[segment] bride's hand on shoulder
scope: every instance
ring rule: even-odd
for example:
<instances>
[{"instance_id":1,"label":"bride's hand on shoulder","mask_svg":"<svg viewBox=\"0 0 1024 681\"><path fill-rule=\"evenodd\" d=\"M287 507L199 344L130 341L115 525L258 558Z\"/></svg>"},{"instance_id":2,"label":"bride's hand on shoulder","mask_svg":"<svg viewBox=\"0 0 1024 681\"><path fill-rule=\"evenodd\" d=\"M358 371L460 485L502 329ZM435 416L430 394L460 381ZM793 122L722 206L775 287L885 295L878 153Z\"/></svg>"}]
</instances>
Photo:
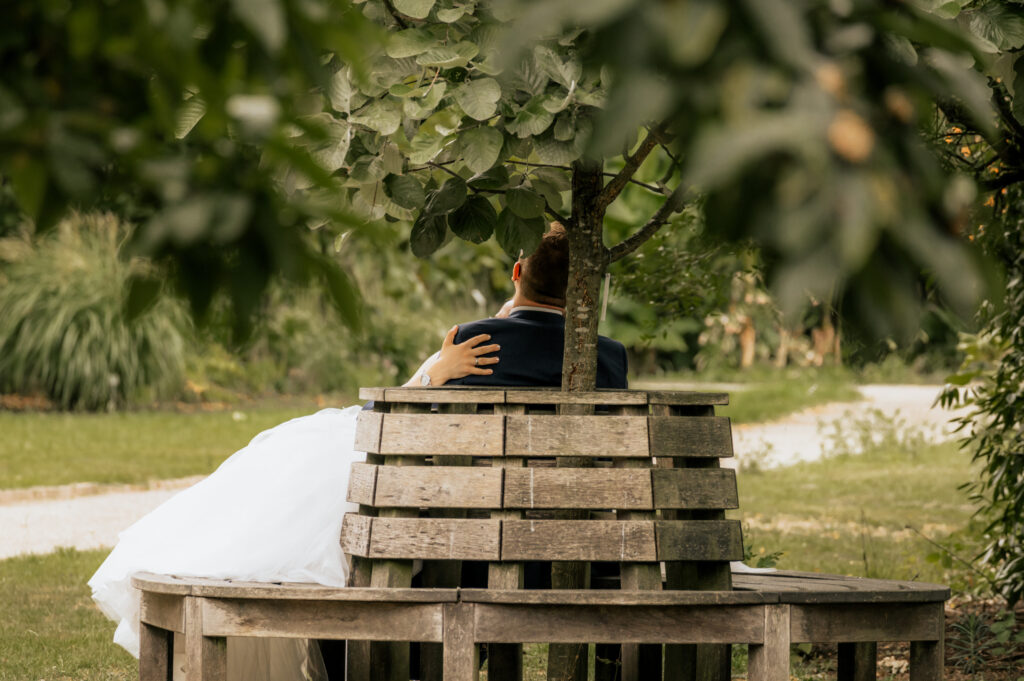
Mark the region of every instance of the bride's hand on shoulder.
<instances>
[{"instance_id":1,"label":"bride's hand on shoulder","mask_svg":"<svg viewBox=\"0 0 1024 681\"><path fill-rule=\"evenodd\" d=\"M484 344L491 339L488 334L480 334L457 344L454 341L459 326L455 326L450 329L445 338L437 360L427 371L431 377L431 385L441 385L450 380L464 377L468 375L490 375L494 370L486 367L499 363L499 358L482 356L500 351L499 344Z\"/></svg>"}]
</instances>

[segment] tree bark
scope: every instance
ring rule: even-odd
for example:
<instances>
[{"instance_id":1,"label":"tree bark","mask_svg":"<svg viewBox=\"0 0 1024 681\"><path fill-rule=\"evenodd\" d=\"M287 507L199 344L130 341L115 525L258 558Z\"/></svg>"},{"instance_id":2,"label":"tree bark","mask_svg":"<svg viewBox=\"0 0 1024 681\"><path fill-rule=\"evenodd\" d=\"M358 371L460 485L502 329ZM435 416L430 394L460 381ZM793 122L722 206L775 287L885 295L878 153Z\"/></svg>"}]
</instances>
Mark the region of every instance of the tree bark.
<instances>
[{"instance_id":1,"label":"tree bark","mask_svg":"<svg viewBox=\"0 0 1024 681\"><path fill-rule=\"evenodd\" d=\"M569 244L569 278L566 296L566 316L562 382L562 390L572 392L594 390L596 385L600 284L608 263L608 252L603 243L603 225L604 209L598 200L602 187L602 163L591 160L579 160L573 164L572 187L572 217L566 227Z\"/></svg>"}]
</instances>

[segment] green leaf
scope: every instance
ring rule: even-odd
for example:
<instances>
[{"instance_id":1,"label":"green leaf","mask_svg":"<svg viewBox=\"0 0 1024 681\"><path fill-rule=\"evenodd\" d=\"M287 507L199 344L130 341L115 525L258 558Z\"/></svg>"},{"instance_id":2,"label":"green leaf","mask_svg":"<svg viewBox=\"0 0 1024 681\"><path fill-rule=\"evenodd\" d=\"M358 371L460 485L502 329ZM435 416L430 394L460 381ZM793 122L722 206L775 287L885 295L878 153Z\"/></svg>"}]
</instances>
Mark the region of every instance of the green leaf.
<instances>
[{"instance_id":1,"label":"green leaf","mask_svg":"<svg viewBox=\"0 0 1024 681\"><path fill-rule=\"evenodd\" d=\"M410 246L414 255L421 258L427 257L433 253L443 244L447 229L445 218L441 216L433 216L423 212L413 225L410 236Z\"/></svg>"},{"instance_id":2,"label":"green leaf","mask_svg":"<svg viewBox=\"0 0 1024 681\"><path fill-rule=\"evenodd\" d=\"M400 59L419 55L438 44L438 39L429 32L421 28L411 28L389 35L385 53L392 58Z\"/></svg>"},{"instance_id":3,"label":"green leaf","mask_svg":"<svg viewBox=\"0 0 1024 681\"><path fill-rule=\"evenodd\" d=\"M284 44L287 32L285 16L279 0L232 0L231 4L233 12L244 25L260 40L268 52L275 55Z\"/></svg>"},{"instance_id":4,"label":"green leaf","mask_svg":"<svg viewBox=\"0 0 1024 681\"><path fill-rule=\"evenodd\" d=\"M570 57L565 61L550 48L545 46L535 46L534 51L534 58L539 69L547 76L567 89L571 88L581 78L582 68L576 60Z\"/></svg>"},{"instance_id":5,"label":"green leaf","mask_svg":"<svg viewBox=\"0 0 1024 681\"><path fill-rule=\"evenodd\" d=\"M534 139L534 149L538 158L541 162L556 165L565 165L577 159L582 154L578 137L568 141L557 141L552 134L546 134Z\"/></svg>"},{"instance_id":6,"label":"green leaf","mask_svg":"<svg viewBox=\"0 0 1024 681\"><path fill-rule=\"evenodd\" d=\"M433 159L444 147L448 139L447 137L427 132L420 132L411 140L408 155L410 162L417 164L421 164L426 163Z\"/></svg>"},{"instance_id":7,"label":"green leaf","mask_svg":"<svg viewBox=\"0 0 1024 681\"><path fill-rule=\"evenodd\" d=\"M517 187L507 191L505 195L506 204L511 211L520 217L526 219L542 217L545 207L545 202L543 197L530 189L521 187Z\"/></svg>"},{"instance_id":8,"label":"green leaf","mask_svg":"<svg viewBox=\"0 0 1024 681\"><path fill-rule=\"evenodd\" d=\"M425 194L422 184L414 177L410 175L390 175L385 180L385 187L388 195L394 203L404 208L415 209L422 207L425 201Z\"/></svg>"},{"instance_id":9,"label":"green leaf","mask_svg":"<svg viewBox=\"0 0 1024 681\"><path fill-rule=\"evenodd\" d=\"M562 141L567 141L572 139L575 135L576 130L571 116L563 114L557 117L553 131L553 136L555 140Z\"/></svg>"},{"instance_id":10,"label":"green leaf","mask_svg":"<svg viewBox=\"0 0 1024 681\"><path fill-rule=\"evenodd\" d=\"M968 27L973 34L990 44L997 50L1012 50L1024 47L1024 9L1009 3L997 2L987 2L962 15L967 18Z\"/></svg>"},{"instance_id":11,"label":"green leaf","mask_svg":"<svg viewBox=\"0 0 1024 681\"><path fill-rule=\"evenodd\" d=\"M443 68L447 69L464 66L479 53L479 48L474 44L464 40L452 46L441 46L432 48L416 57L416 63L422 66Z\"/></svg>"},{"instance_id":12,"label":"green leaf","mask_svg":"<svg viewBox=\"0 0 1024 681\"><path fill-rule=\"evenodd\" d=\"M465 203L467 195L467 183L459 177L451 177L437 190L431 193L425 211L431 215L443 215L454 211Z\"/></svg>"},{"instance_id":13,"label":"green leaf","mask_svg":"<svg viewBox=\"0 0 1024 681\"><path fill-rule=\"evenodd\" d=\"M483 173L492 167L498 160L503 144L504 138L500 131L492 127L484 126L467 130L461 134L459 138L462 149L462 157L467 167L475 173Z\"/></svg>"},{"instance_id":14,"label":"green leaf","mask_svg":"<svg viewBox=\"0 0 1024 681\"><path fill-rule=\"evenodd\" d=\"M378 132L383 135L389 135L395 132L401 123L402 118L400 104L396 101L389 98L374 100L350 116L348 120L353 124L362 125Z\"/></svg>"},{"instance_id":15,"label":"green leaf","mask_svg":"<svg viewBox=\"0 0 1024 681\"><path fill-rule=\"evenodd\" d=\"M514 258L519 257L520 251L525 255L531 254L536 250L540 243L547 226L542 218L523 219L506 207L498 216L495 234L499 244L507 254Z\"/></svg>"},{"instance_id":16,"label":"green leaf","mask_svg":"<svg viewBox=\"0 0 1024 681\"><path fill-rule=\"evenodd\" d=\"M435 4L435 0L394 0L393 5L398 12L415 19L425 19Z\"/></svg>"},{"instance_id":17,"label":"green leaf","mask_svg":"<svg viewBox=\"0 0 1024 681\"><path fill-rule=\"evenodd\" d=\"M444 23L453 23L459 20L467 13L468 9L467 7L462 6L449 9L438 9L436 16L438 20Z\"/></svg>"},{"instance_id":18,"label":"green leaf","mask_svg":"<svg viewBox=\"0 0 1024 681\"><path fill-rule=\"evenodd\" d=\"M348 275L335 263L329 259L325 258L321 262L321 271L324 277L332 304L339 313L343 322L351 329L356 330L361 328L362 317L361 302L358 290Z\"/></svg>"},{"instance_id":19,"label":"green leaf","mask_svg":"<svg viewBox=\"0 0 1024 681\"><path fill-rule=\"evenodd\" d=\"M207 109L206 102L199 96L194 95L187 99L177 113L177 117L174 134L177 139L183 139L195 126L202 118L205 114Z\"/></svg>"},{"instance_id":20,"label":"green leaf","mask_svg":"<svg viewBox=\"0 0 1024 681\"><path fill-rule=\"evenodd\" d=\"M497 81L492 78L481 78L466 83L454 91L454 98L465 113L475 120L484 120L493 116L496 111L498 101L501 96L501 89Z\"/></svg>"},{"instance_id":21,"label":"green leaf","mask_svg":"<svg viewBox=\"0 0 1024 681\"><path fill-rule=\"evenodd\" d=\"M538 135L548 128L554 120L553 114L546 110L544 106L547 95L536 95L517 113L515 119L506 125L507 129L521 138Z\"/></svg>"},{"instance_id":22,"label":"green leaf","mask_svg":"<svg viewBox=\"0 0 1024 681\"><path fill-rule=\"evenodd\" d=\"M464 204L449 216L448 221L449 226L456 235L465 240L478 244L487 240L493 232L497 219L497 214L491 203L486 197L479 195L474 195L467 198Z\"/></svg>"},{"instance_id":23,"label":"green leaf","mask_svg":"<svg viewBox=\"0 0 1024 681\"><path fill-rule=\"evenodd\" d=\"M474 188L479 189L502 190L506 189L509 183L510 176L507 168L503 165L499 165L491 168L470 178L468 184Z\"/></svg>"},{"instance_id":24,"label":"green leaf","mask_svg":"<svg viewBox=\"0 0 1024 681\"><path fill-rule=\"evenodd\" d=\"M536 192L542 196L549 206L556 211L560 209L563 205L561 193L554 185L539 179L532 179L531 186Z\"/></svg>"}]
</instances>

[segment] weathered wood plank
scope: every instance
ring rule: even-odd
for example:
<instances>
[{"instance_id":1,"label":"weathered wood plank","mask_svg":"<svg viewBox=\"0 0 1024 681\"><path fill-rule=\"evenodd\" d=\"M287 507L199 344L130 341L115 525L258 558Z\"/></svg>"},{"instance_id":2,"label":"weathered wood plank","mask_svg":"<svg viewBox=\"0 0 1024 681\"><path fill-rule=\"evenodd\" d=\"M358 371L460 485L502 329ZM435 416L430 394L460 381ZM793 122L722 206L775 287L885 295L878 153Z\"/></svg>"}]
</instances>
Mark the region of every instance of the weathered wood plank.
<instances>
[{"instance_id":1,"label":"weathered wood plank","mask_svg":"<svg viewBox=\"0 0 1024 681\"><path fill-rule=\"evenodd\" d=\"M463 404L467 405L486 404L502 404L505 400L505 390L470 387L446 387L432 388L412 387L386 388L384 399L389 403L451 404Z\"/></svg>"},{"instance_id":2,"label":"weathered wood plank","mask_svg":"<svg viewBox=\"0 0 1024 681\"><path fill-rule=\"evenodd\" d=\"M496 509L501 507L502 487L502 471L497 468L434 466L396 467L379 467L374 505L381 507L480 508Z\"/></svg>"},{"instance_id":3,"label":"weathered wood plank","mask_svg":"<svg viewBox=\"0 0 1024 681\"><path fill-rule=\"evenodd\" d=\"M354 438L353 447L356 451L361 451L369 453L378 453L380 449L380 439L382 422L385 414L380 412L363 410L357 416L356 434Z\"/></svg>"},{"instance_id":4,"label":"weathered wood plank","mask_svg":"<svg viewBox=\"0 0 1024 681\"><path fill-rule=\"evenodd\" d=\"M742 534L740 520L662 520L654 523L657 536L658 560L675 561L724 561L741 560L743 556Z\"/></svg>"},{"instance_id":5,"label":"weathered wood plank","mask_svg":"<svg viewBox=\"0 0 1024 681\"><path fill-rule=\"evenodd\" d=\"M900 603L881 604L792 604L791 625L793 642L866 642L920 640L939 640L943 634L942 604Z\"/></svg>"},{"instance_id":6,"label":"weathered wood plank","mask_svg":"<svg viewBox=\"0 0 1024 681\"><path fill-rule=\"evenodd\" d=\"M679 406L698 406L729 405L729 393L692 392L688 391L671 391L653 390L647 392L649 404L654 405Z\"/></svg>"},{"instance_id":7,"label":"weathered wood plank","mask_svg":"<svg viewBox=\"0 0 1024 681\"><path fill-rule=\"evenodd\" d=\"M532 606L537 605L577 605L581 607L596 606L683 606L714 605L723 606L752 605L778 602L778 595L755 592L727 591L623 591L614 589L536 590L499 590L489 589L462 589L459 593L461 602L472 602Z\"/></svg>"},{"instance_id":8,"label":"weathered wood plank","mask_svg":"<svg viewBox=\"0 0 1024 681\"><path fill-rule=\"evenodd\" d=\"M191 681L227 681L227 662L226 639L207 631L204 619L206 600L188 596L185 600L185 614L186 626L185 637L186 659L185 670L187 678Z\"/></svg>"},{"instance_id":9,"label":"weathered wood plank","mask_svg":"<svg viewBox=\"0 0 1024 681\"><path fill-rule=\"evenodd\" d=\"M344 588L332 587L307 583L267 583L209 580L211 583L196 583L195 595L210 598L278 600L317 600L375 602L385 601L419 603L454 602L458 601L456 589L359 587L355 585Z\"/></svg>"},{"instance_id":10,"label":"weathered wood plank","mask_svg":"<svg viewBox=\"0 0 1024 681\"><path fill-rule=\"evenodd\" d=\"M505 472L504 507L510 509L652 509L651 476L650 471L645 469L621 469L523 468Z\"/></svg>"},{"instance_id":11,"label":"weathered wood plank","mask_svg":"<svg viewBox=\"0 0 1024 681\"><path fill-rule=\"evenodd\" d=\"M351 463L347 499L350 502L370 506L374 506L374 498L378 466L364 463Z\"/></svg>"},{"instance_id":12,"label":"weathered wood plank","mask_svg":"<svg viewBox=\"0 0 1024 681\"><path fill-rule=\"evenodd\" d=\"M647 405L647 395L642 391L618 390L604 390L588 392L575 392L569 393L553 389L515 389L506 391L506 402L510 404L531 405L549 404L553 405L566 404L619 405Z\"/></svg>"},{"instance_id":13,"label":"weathered wood plank","mask_svg":"<svg viewBox=\"0 0 1024 681\"><path fill-rule=\"evenodd\" d=\"M501 456L504 433L504 417L491 415L437 414L393 414L384 415L379 453L391 455L423 455L427 456L448 455Z\"/></svg>"},{"instance_id":14,"label":"weathered wood plank","mask_svg":"<svg viewBox=\"0 0 1024 681\"><path fill-rule=\"evenodd\" d=\"M654 523L650 521L551 520L507 520L502 523L502 537L501 546L502 560L528 561L657 561L655 541Z\"/></svg>"},{"instance_id":15,"label":"weathered wood plank","mask_svg":"<svg viewBox=\"0 0 1024 681\"><path fill-rule=\"evenodd\" d=\"M765 605L763 620L764 642L760 645L751 645L749 649L748 681L790 681L790 605Z\"/></svg>"},{"instance_id":16,"label":"weathered wood plank","mask_svg":"<svg viewBox=\"0 0 1024 681\"><path fill-rule=\"evenodd\" d=\"M496 520L429 518L373 518L369 551L369 558L454 560L496 560L500 559L501 535L501 522Z\"/></svg>"},{"instance_id":17,"label":"weathered wood plank","mask_svg":"<svg viewBox=\"0 0 1024 681\"><path fill-rule=\"evenodd\" d=\"M876 580L835 575L781 571L768 574L755 574L737 573L733 577L736 588L775 592L779 593L783 602L798 603L851 603L894 602L942 602L950 596L948 587L932 584L890 580Z\"/></svg>"},{"instance_id":18,"label":"weathered wood plank","mask_svg":"<svg viewBox=\"0 0 1024 681\"><path fill-rule=\"evenodd\" d=\"M733 509L739 507L735 470L729 469L679 469L659 467L651 470L654 507L658 509Z\"/></svg>"},{"instance_id":19,"label":"weathered wood plank","mask_svg":"<svg viewBox=\"0 0 1024 681\"><path fill-rule=\"evenodd\" d=\"M360 400L372 401L379 402L384 401L385 391L387 389L380 387L360 387L358 395Z\"/></svg>"},{"instance_id":20,"label":"weathered wood plank","mask_svg":"<svg viewBox=\"0 0 1024 681\"><path fill-rule=\"evenodd\" d=\"M444 681L477 681L479 674L479 666L478 649L476 643L474 613L475 607L461 604L445 605L444 614Z\"/></svg>"},{"instance_id":21,"label":"weathered wood plank","mask_svg":"<svg viewBox=\"0 0 1024 681\"><path fill-rule=\"evenodd\" d=\"M508 456L559 456L648 457L647 417L631 416L522 415L508 417L505 451Z\"/></svg>"},{"instance_id":22,"label":"weathered wood plank","mask_svg":"<svg viewBox=\"0 0 1024 681\"><path fill-rule=\"evenodd\" d=\"M173 633L165 629L147 624L143 621L140 626L139 681L172 681Z\"/></svg>"},{"instance_id":23,"label":"weathered wood plank","mask_svg":"<svg viewBox=\"0 0 1024 681\"><path fill-rule=\"evenodd\" d=\"M348 555L365 557L369 556L372 517L347 512L343 518L340 542L343 552Z\"/></svg>"},{"instance_id":24,"label":"weathered wood plank","mask_svg":"<svg viewBox=\"0 0 1024 681\"><path fill-rule=\"evenodd\" d=\"M475 606L476 638L483 641L536 643L553 642L644 643L654 641L673 643L692 643L703 641L727 643L732 641L760 643L764 635L764 606L683 606L674 608L661 606L586 606L504 605L479 603Z\"/></svg>"},{"instance_id":25,"label":"weathered wood plank","mask_svg":"<svg viewBox=\"0 0 1024 681\"><path fill-rule=\"evenodd\" d=\"M839 642L838 647L837 674L837 681L875 681L877 677L877 642L865 642L855 643Z\"/></svg>"},{"instance_id":26,"label":"weathered wood plank","mask_svg":"<svg viewBox=\"0 0 1024 681\"><path fill-rule=\"evenodd\" d=\"M653 457L707 457L720 458L733 456L733 447L729 417L702 416L698 417L668 416L650 416L650 452Z\"/></svg>"},{"instance_id":27,"label":"weathered wood plank","mask_svg":"<svg viewBox=\"0 0 1024 681\"><path fill-rule=\"evenodd\" d=\"M203 629L208 635L227 636L299 638L323 638L382 641L430 641L437 642L442 641L443 603L414 603L277 600L245 599L203 599Z\"/></svg>"},{"instance_id":28,"label":"weathered wood plank","mask_svg":"<svg viewBox=\"0 0 1024 681\"><path fill-rule=\"evenodd\" d=\"M910 641L910 681L941 681L943 677L943 651L944 643L942 639L935 641Z\"/></svg>"},{"instance_id":29,"label":"weathered wood plank","mask_svg":"<svg viewBox=\"0 0 1024 681\"><path fill-rule=\"evenodd\" d=\"M140 606L140 621L166 630L184 633L185 627L184 597L176 595L142 591Z\"/></svg>"},{"instance_id":30,"label":"weathered wood plank","mask_svg":"<svg viewBox=\"0 0 1024 681\"><path fill-rule=\"evenodd\" d=\"M184 579L168 575L162 575L146 572L134 573L130 581L134 587L142 590L151 592L184 595L189 595L191 592L191 586L190 582Z\"/></svg>"}]
</instances>

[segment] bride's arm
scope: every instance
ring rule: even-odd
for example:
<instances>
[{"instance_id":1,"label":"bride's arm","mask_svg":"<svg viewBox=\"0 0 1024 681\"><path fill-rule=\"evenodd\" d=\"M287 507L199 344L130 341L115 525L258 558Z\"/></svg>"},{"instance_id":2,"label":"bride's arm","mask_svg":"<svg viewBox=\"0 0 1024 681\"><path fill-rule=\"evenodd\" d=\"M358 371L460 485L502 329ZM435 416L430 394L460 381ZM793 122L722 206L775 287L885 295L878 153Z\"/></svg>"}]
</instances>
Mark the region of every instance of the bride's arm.
<instances>
[{"instance_id":1,"label":"bride's arm","mask_svg":"<svg viewBox=\"0 0 1024 681\"><path fill-rule=\"evenodd\" d=\"M450 380L470 375L490 375L494 370L484 367L495 364L500 360L496 357L481 356L496 352L501 348L498 344L480 345L491 338L486 334L477 335L457 345L453 342L459 326L450 328L443 342L441 350L428 358L404 385L409 386L421 386L421 377L425 373L430 376L432 386L440 386Z\"/></svg>"}]
</instances>

